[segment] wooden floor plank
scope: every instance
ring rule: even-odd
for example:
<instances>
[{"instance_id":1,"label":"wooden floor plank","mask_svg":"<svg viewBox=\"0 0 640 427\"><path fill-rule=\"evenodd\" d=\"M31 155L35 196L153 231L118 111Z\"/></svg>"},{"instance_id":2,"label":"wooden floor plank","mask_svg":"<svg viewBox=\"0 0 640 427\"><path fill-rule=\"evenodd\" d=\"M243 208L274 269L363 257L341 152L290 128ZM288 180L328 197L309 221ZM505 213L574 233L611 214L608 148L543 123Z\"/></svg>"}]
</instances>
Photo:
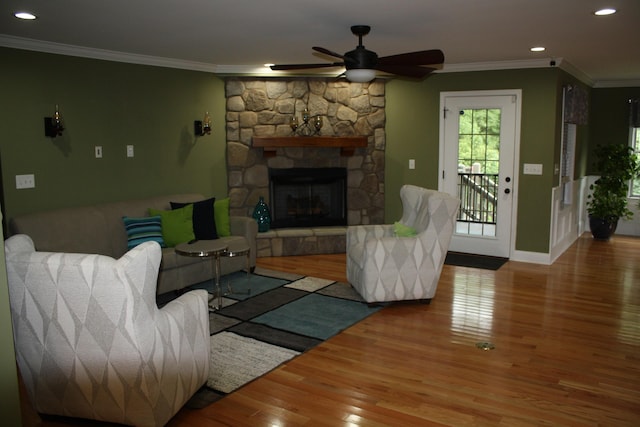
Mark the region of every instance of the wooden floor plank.
<instances>
[{"instance_id":1,"label":"wooden floor plank","mask_svg":"<svg viewBox=\"0 0 640 427\"><path fill-rule=\"evenodd\" d=\"M616 236L609 242L597 242L585 234L551 266L509 261L498 272L445 265L436 296L430 305L415 303L393 304L210 406L199 410L182 409L168 425L173 426L478 426L640 426L640 238ZM292 272L345 282L345 254L257 259L259 267ZM35 425L51 427L64 424L38 421L26 402L24 410ZM476 348L477 342L490 342L496 346L492 351Z\"/></svg>"}]
</instances>

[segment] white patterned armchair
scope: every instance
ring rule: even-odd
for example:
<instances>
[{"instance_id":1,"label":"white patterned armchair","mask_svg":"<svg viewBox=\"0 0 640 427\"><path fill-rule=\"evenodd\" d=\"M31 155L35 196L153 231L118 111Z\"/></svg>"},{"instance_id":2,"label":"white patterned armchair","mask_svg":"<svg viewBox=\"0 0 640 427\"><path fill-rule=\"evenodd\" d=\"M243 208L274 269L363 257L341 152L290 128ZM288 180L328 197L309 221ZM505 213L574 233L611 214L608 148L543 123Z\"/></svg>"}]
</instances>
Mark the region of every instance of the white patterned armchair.
<instances>
[{"instance_id":1,"label":"white patterned armchair","mask_svg":"<svg viewBox=\"0 0 640 427\"><path fill-rule=\"evenodd\" d=\"M346 249L347 253L347 279L367 303L407 300L430 300L435 294L438 282L454 229L459 204L459 200L448 194L411 185L404 185L400 192L403 209L401 224L415 229L416 235L412 237L397 237L393 225L372 225L350 226L347 231Z\"/></svg>"},{"instance_id":2,"label":"white patterned armchair","mask_svg":"<svg viewBox=\"0 0 640 427\"><path fill-rule=\"evenodd\" d=\"M91 254L36 252L31 239L25 235L16 235L5 241L5 251L11 310L18 366L31 402L39 413L92 419L141 426L163 426L206 381L209 370L209 321L206 290L188 292L158 310L156 303L156 290L161 250L156 242L143 243L116 260L107 256Z\"/></svg>"}]
</instances>

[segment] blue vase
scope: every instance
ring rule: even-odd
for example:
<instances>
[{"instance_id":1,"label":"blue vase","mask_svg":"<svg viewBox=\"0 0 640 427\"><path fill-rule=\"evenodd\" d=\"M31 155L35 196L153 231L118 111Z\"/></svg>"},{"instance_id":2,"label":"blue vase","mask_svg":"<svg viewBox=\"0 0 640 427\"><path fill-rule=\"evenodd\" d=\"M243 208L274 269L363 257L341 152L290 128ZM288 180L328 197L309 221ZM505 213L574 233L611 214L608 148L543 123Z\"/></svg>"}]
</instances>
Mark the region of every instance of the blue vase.
<instances>
[{"instance_id":1,"label":"blue vase","mask_svg":"<svg viewBox=\"0 0 640 427\"><path fill-rule=\"evenodd\" d=\"M258 232L265 232L269 231L270 227L271 219L269 208L265 202L263 197L261 196L253 211L253 217L256 221L258 225Z\"/></svg>"}]
</instances>

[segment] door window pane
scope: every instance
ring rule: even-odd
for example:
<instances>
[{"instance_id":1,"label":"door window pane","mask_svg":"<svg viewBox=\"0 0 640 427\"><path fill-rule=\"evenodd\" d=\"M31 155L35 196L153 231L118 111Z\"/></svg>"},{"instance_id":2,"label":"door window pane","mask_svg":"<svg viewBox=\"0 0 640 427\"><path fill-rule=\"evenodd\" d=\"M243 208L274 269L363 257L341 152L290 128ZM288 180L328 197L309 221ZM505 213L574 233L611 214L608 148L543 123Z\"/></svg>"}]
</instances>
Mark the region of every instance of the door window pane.
<instances>
[{"instance_id":1,"label":"door window pane","mask_svg":"<svg viewBox=\"0 0 640 427\"><path fill-rule=\"evenodd\" d=\"M497 195L498 185L501 115L501 109L465 109L460 111L458 139L458 194L462 202L455 233L479 236L495 236L496 230Z\"/></svg>"},{"instance_id":2,"label":"door window pane","mask_svg":"<svg viewBox=\"0 0 640 427\"><path fill-rule=\"evenodd\" d=\"M635 127L637 128L632 128L631 137L631 143L638 158L640 158L640 127ZM637 178L632 181L630 188L630 197L640 197L640 178Z\"/></svg>"}]
</instances>

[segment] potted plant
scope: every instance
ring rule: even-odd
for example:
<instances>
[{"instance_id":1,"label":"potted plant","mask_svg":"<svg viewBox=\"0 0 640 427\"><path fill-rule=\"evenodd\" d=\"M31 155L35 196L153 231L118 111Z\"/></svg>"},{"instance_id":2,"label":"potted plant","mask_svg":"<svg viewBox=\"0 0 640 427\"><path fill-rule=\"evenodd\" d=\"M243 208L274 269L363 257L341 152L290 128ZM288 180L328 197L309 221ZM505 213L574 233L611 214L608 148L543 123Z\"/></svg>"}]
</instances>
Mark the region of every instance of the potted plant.
<instances>
[{"instance_id":1,"label":"potted plant","mask_svg":"<svg viewBox=\"0 0 640 427\"><path fill-rule=\"evenodd\" d=\"M633 212L628 209L627 200L629 181L640 173L640 166L636 155L631 147L625 144L612 144L596 146L596 167L601 176L590 186L592 193L588 196L587 209L589 216L590 226L593 237L600 240L608 240L615 231L619 218L631 219Z\"/></svg>"}]
</instances>

